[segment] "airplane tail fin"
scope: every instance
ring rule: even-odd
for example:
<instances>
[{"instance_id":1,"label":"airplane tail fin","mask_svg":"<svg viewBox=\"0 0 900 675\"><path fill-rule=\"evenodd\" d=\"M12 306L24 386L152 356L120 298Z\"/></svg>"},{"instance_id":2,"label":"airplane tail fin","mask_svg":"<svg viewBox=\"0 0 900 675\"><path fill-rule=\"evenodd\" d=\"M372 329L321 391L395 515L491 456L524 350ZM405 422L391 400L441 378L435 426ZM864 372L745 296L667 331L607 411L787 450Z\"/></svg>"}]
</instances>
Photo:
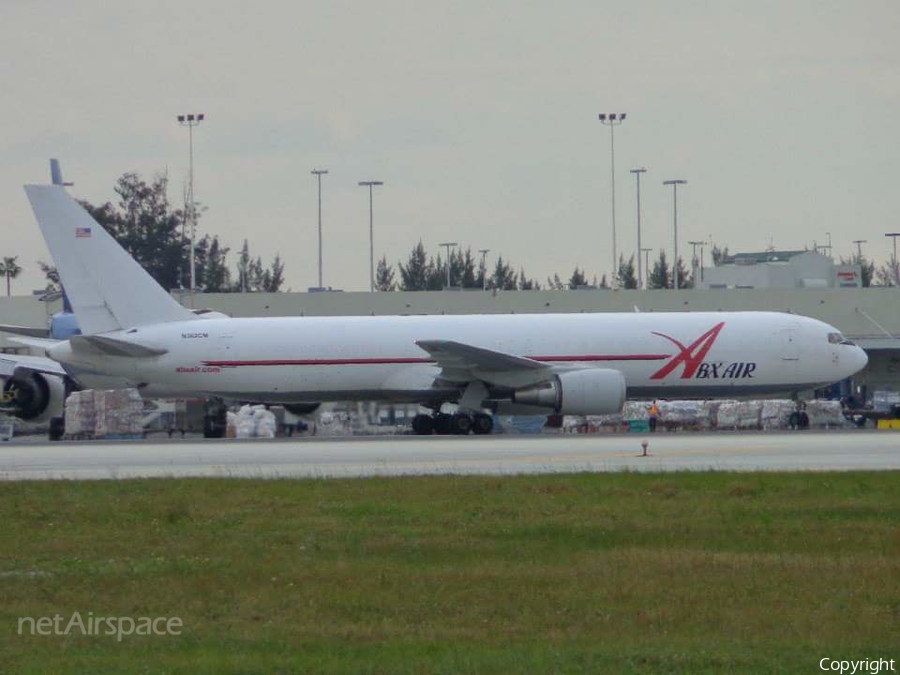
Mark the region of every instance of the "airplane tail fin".
<instances>
[{"instance_id":1,"label":"airplane tail fin","mask_svg":"<svg viewBox=\"0 0 900 675\"><path fill-rule=\"evenodd\" d=\"M48 185L26 185L25 189L36 218L59 273L61 281L84 334L88 335L151 324L193 319L193 314L172 298L66 191L61 184Z\"/></svg>"}]
</instances>

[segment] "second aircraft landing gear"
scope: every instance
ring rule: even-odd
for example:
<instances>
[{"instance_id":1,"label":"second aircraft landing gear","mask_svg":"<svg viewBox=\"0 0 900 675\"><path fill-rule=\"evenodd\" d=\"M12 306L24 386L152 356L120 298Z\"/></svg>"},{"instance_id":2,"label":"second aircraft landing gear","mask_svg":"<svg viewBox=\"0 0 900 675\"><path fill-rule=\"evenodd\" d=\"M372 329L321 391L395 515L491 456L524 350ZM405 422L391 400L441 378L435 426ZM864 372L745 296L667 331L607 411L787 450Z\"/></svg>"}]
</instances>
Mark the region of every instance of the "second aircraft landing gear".
<instances>
[{"instance_id":1,"label":"second aircraft landing gear","mask_svg":"<svg viewBox=\"0 0 900 675\"><path fill-rule=\"evenodd\" d=\"M476 413L472 415L461 413L446 414L438 412L434 416L421 414L415 416L412 421L412 428L417 435L430 435L434 433L445 435L466 435L473 433L478 435L489 434L493 427L493 420L491 416L483 413Z\"/></svg>"},{"instance_id":2,"label":"second aircraft landing gear","mask_svg":"<svg viewBox=\"0 0 900 675\"><path fill-rule=\"evenodd\" d=\"M217 397L213 397L205 401L204 406L203 431L204 438L222 438L226 436L227 426L227 407L222 399Z\"/></svg>"}]
</instances>

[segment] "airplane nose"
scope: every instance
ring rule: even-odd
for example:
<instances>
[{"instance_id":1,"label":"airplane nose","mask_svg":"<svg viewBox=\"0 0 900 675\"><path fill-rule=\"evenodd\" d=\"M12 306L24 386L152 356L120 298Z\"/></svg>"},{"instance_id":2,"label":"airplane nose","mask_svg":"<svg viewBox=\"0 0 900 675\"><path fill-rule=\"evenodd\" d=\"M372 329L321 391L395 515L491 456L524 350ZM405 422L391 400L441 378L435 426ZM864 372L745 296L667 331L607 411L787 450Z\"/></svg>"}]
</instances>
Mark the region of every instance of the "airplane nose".
<instances>
[{"instance_id":1,"label":"airplane nose","mask_svg":"<svg viewBox=\"0 0 900 675\"><path fill-rule=\"evenodd\" d=\"M842 377L849 377L861 371L868 364L868 355L863 349L856 345L844 345L847 349L842 355L840 359L841 367L846 369L846 374Z\"/></svg>"},{"instance_id":2,"label":"airplane nose","mask_svg":"<svg viewBox=\"0 0 900 675\"><path fill-rule=\"evenodd\" d=\"M854 373L864 369L868 362L868 355L862 348L858 346L854 346L855 352L853 360L855 367Z\"/></svg>"}]
</instances>

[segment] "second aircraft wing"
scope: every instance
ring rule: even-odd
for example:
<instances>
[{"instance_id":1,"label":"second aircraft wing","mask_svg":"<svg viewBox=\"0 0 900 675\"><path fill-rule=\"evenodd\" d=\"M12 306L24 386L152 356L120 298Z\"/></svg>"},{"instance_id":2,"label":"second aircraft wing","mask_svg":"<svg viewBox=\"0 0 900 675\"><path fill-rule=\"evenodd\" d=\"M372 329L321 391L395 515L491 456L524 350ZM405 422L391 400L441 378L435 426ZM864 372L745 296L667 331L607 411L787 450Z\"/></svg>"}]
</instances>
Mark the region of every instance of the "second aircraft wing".
<instances>
[{"instance_id":1,"label":"second aircraft wing","mask_svg":"<svg viewBox=\"0 0 900 675\"><path fill-rule=\"evenodd\" d=\"M58 376L62 377L66 376L66 372L60 364L48 357L24 355L3 354L0 358L0 377L8 378L23 374L24 373L35 372Z\"/></svg>"}]
</instances>

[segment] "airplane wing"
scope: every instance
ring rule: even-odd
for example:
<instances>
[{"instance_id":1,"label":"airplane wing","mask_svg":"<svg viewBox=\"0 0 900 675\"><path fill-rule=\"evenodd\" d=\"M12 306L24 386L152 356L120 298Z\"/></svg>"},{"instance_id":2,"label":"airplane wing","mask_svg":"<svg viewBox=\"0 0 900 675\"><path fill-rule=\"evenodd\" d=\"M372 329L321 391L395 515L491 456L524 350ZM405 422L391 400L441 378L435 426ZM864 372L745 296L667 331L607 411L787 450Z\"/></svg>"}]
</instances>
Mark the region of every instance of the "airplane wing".
<instances>
[{"instance_id":1,"label":"airplane wing","mask_svg":"<svg viewBox=\"0 0 900 675\"><path fill-rule=\"evenodd\" d=\"M10 342L16 343L43 351L58 344L60 340L44 337L14 337L9 339Z\"/></svg>"},{"instance_id":2,"label":"airplane wing","mask_svg":"<svg viewBox=\"0 0 900 675\"><path fill-rule=\"evenodd\" d=\"M46 357L22 355L2 354L0 358L0 377L7 378L29 374L35 372L64 377L68 374L58 362Z\"/></svg>"},{"instance_id":3,"label":"airplane wing","mask_svg":"<svg viewBox=\"0 0 900 675\"><path fill-rule=\"evenodd\" d=\"M513 387L522 387L545 380L551 371L550 366L535 360L448 340L420 340L415 343L430 355L442 369L440 377L451 382L466 382L478 380L494 385Z\"/></svg>"},{"instance_id":4,"label":"airplane wing","mask_svg":"<svg viewBox=\"0 0 900 675\"><path fill-rule=\"evenodd\" d=\"M49 337L49 330L46 328L41 328L13 325L6 325L0 324L0 332L2 332L29 337L45 338Z\"/></svg>"}]
</instances>

